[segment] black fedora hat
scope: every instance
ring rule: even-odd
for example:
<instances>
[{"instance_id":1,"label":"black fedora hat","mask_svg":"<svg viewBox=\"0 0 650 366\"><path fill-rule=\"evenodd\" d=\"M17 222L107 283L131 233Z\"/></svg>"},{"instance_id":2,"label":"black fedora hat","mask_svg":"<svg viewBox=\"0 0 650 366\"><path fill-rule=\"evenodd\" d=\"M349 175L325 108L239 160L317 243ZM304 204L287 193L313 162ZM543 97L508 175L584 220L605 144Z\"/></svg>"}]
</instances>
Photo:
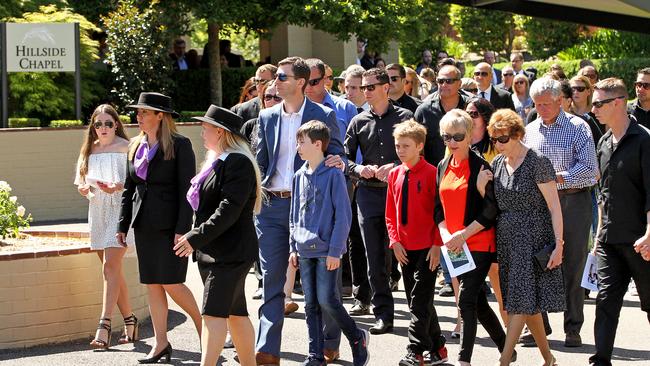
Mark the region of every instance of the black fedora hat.
<instances>
[{"instance_id":1,"label":"black fedora hat","mask_svg":"<svg viewBox=\"0 0 650 366\"><path fill-rule=\"evenodd\" d=\"M136 104L132 104L127 106L127 108L136 109L140 108L169 113L175 118L178 118L180 115L172 109L172 102L171 98L165 95L159 93L153 92L143 92L139 94L139 98Z\"/></svg>"},{"instance_id":2,"label":"black fedora hat","mask_svg":"<svg viewBox=\"0 0 650 366\"><path fill-rule=\"evenodd\" d=\"M211 104L203 117L193 117L191 118L203 122L205 122L224 129L246 140L248 139L240 132L244 120L238 115L227 109Z\"/></svg>"}]
</instances>

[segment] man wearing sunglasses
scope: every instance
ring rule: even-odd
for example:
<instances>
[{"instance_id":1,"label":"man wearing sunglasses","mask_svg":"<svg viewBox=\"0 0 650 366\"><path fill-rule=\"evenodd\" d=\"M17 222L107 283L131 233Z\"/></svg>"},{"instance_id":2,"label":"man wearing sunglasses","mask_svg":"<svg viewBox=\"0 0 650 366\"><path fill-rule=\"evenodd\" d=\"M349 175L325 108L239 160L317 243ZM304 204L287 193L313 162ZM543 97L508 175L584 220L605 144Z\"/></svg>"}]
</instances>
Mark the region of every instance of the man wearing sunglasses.
<instances>
[{"instance_id":1,"label":"man wearing sunglasses","mask_svg":"<svg viewBox=\"0 0 650 366\"><path fill-rule=\"evenodd\" d=\"M562 97L561 82L547 77L534 81L530 89L530 95L535 103L538 117L526 126L524 142L527 146L541 152L551 161L556 173L556 180L562 211L564 232L555 235L562 235L564 242L563 274L566 298L566 309L564 317L565 347L582 347L580 333L584 320L584 291L581 287L582 272L586 261L592 216L591 188L597 183L598 169L595 148L590 129L587 123L578 117L566 113L561 109Z\"/></svg>"},{"instance_id":2,"label":"man wearing sunglasses","mask_svg":"<svg viewBox=\"0 0 650 366\"><path fill-rule=\"evenodd\" d=\"M445 151L445 146L440 136L439 127L439 122L446 112L456 108L464 110L470 98L469 96L460 92L461 80L460 82L461 74L459 69L452 65L445 65L440 68L436 81L438 88L437 92L427 97L417 109L414 115L415 120L423 124L427 129L427 135L424 148L425 160L436 167L438 163L444 157Z\"/></svg>"},{"instance_id":3,"label":"man wearing sunglasses","mask_svg":"<svg viewBox=\"0 0 650 366\"><path fill-rule=\"evenodd\" d=\"M256 356L257 364L266 365L279 365L284 316L284 290L289 254L289 213L293 174L304 164L297 152L296 132L301 125L311 120L323 121L331 131L331 140L328 146L325 164L343 169L346 165L342 157L344 153L335 113L331 109L311 101L305 97L304 92L310 77L310 68L301 57L289 57L279 62L275 85L279 96L283 98L282 103L261 111L259 116L258 141L256 156L261 173L262 184L268 198L255 222L259 240L259 248L264 287L263 302L259 310L260 322L257 335Z\"/></svg>"},{"instance_id":4,"label":"man wearing sunglasses","mask_svg":"<svg viewBox=\"0 0 650 366\"><path fill-rule=\"evenodd\" d=\"M599 366L612 366L611 359L621 307L630 281L634 279L638 291L641 309L646 312L650 323L650 140L650 131L637 123L627 114L626 101L628 95L626 87L621 79L609 78L600 81L595 86L592 98L592 111L601 123L605 124L609 129L598 143L598 156L601 172L600 182L601 194L601 222L594 251L598 259L598 279L599 291L597 296L594 329L596 353L589 358L590 365ZM639 334L647 334L647 328L642 327Z\"/></svg>"},{"instance_id":5,"label":"man wearing sunglasses","mask_svg":"<svg viewBox=\"0 0 650 366\"><path fill-rule=\"evenodd\" d=\"M497 85L497 88L500 88L509 92L512 94L514 92L513 87L513 83L515 74L513 69L511 65L507 65L503 67L502 72L502 82Z\"/></svg>"},{"instance_id":6,"label":"man wearing sunglasses","mask_svg":"<svg viewBox=\"0 0 650 366\"><path fill-rule=\"evenodd\" d=\"M262 89L263 85L274 79L278 68L274 65L268 64L264 64L256 70L254 81L257 92L257 97L243 103L237 105L232 107L231 111L239 115L245 121L258 117L262 104Z\"/></svg>"},{"instance_id":7,"label":"man wearing sunglasses","mask_svg":"<svg viewBox=\"0 0 650 366\"><path fill-rule=\"evenodd\" d=\"M628 114L632 115L638 123L650 129L650 67L641 69L637 73L637 78L634 84L637 97L636 101L628 104Z\"/></svg>"},{"instance_id":8,"label":"man wearing sunglasses","mask_svg":"<svg viewBox=\"0 0 650 366\"><path fill-rule=\"evenodd\" d=\"M388 247L388 236L385 220L385 213L388 173L395 166L401 164L394 148L393 125L413 117L412 113L405 109L393 106L388 99L389 77L385 70L374 68L363 72L361 90L371 108L354 117L348 128L344 145L348 160L349 174L359 180L356 195L359 221L368 263L368 271L372 296L371 301L376 322L369 330L371 334L382 334L392 330L394 318L394 301L389 285L389 270L391 263L392 254ZM356 163L358 148L363 152L362 163Z\"/></svg>"},{"instance_id":9,"label":"man wearing sunglasses","mask_svg":"<svg viewBox=\"0 0 650 366\"><path fill-rule=\"evenodd\" d=\"M356 64L350 66L344 71L345 75L344 84L345 95L343 97L352 102L357 108L357 112L367 111L371 108L360 89L363 74L365 71L361 66Z\"/></svg>"},{"instance_id":10,"label":"man wearing sunglasses","mask_svg":"<svg viewBox=\"0 0 650 366\"><path fill-rule=\"evenodd\" d=\"M407 109L413 113L421 103L420 100L410 96L405 93L404 89L406 78L406 70L402 65L395 63L387 65L386 70L390 80L389 85L389 97L391 101L395 106Z\"/></svg>"},{"instance_id":11,"label":"man wearing sunglasses","mask_svg":"<svg viewBox=\"0 0 650 366\"><path fill-rule=\"evenodd\" d=\"M487 62L481 62L474 67L473 78L478 84L478 91L477 96L487 100L493 105L495 109L507 108L516 111L511 93L508 92L502 89L495 88L492 84L492 67Z\"/></svg>"}]
</instances>

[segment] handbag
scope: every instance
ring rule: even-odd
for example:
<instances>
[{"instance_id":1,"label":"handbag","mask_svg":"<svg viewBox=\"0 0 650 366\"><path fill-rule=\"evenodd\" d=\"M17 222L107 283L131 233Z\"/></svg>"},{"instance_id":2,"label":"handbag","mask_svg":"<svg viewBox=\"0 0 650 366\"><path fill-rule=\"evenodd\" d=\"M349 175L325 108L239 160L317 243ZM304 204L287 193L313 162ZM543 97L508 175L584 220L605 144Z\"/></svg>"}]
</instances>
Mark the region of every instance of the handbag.
<instances>
[{"instance_id":1,"label":"handbag","mask_svg":"<svg viewBox=\"0 0 650 366\"><path fill-rule=\"evenodd\" d=\"M555 248L555 243L547 245L534 255L533 260L536 266L543 272L548 271L547 265L550 259L552 253Z\"/></svg>"}]
</instances>

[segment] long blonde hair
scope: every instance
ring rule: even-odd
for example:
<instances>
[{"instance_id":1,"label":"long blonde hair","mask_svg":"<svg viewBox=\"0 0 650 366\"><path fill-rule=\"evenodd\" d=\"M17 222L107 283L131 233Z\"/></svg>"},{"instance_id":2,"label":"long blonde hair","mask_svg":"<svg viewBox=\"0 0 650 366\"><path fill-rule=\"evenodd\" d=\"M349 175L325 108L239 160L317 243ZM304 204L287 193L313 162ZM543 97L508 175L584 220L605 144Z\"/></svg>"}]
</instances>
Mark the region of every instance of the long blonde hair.
<instances>
[{"instance_id":1,"label":"long blonde hair","mask_svg":"<svg viewBox=\"0 0 650 366\"><path fill-rule=\"evenodd\" d=\"M94 111L90 118L89 124L84 135L84 141L81 147L77 162L77 166L79 177L83 179L88 172L88 161L91 154L93 145L98 139L97 131L94 127L94 123L98 115L104 113L110 115L116 127L115 135L128 141L128 137L122 124L120 121L117 111L109 104L100 104Z\"/></svg>"},{"instance_id":2,"label":"long blonde hair","mask_svg":"<svg viewBox=\"0 0 650 366\"><path fill-rule=\"evenodd\" d=\"M161 123L157 131L157 139L159 143L159 148L164 152L164 160L170 160L175 158L173 136L179 136L173 117L170 113L155 111L155 112L163 114ZM141 131L139 135L132 139L129 148L129 160L133 160L136 151L140 143L145 136L145 132Z\"/></svg>"}]
</instances>

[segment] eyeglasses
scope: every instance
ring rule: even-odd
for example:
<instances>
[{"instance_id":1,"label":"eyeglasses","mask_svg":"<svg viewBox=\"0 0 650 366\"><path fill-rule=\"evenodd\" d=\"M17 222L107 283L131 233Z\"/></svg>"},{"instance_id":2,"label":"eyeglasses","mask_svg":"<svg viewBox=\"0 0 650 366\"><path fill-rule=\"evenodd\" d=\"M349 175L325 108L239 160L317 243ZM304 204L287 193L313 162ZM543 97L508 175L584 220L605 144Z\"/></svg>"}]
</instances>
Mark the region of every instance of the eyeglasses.
<instances>
[{"instance_id":1,"label":"eyeglasses","mask_svg":"<svg viewBox=\"0 0 650 366\"><path fill-rule=\"evenodd\" d=\"M488 72L484 71L475 71L474 74L474 76L479 76L486 77L490 74Z\"/></svg>"},{"instance_id":2,"label":"eyeglasses","mask_svg":"<svg viewBox=\"0 0 650 366\"><path fill-rule=\"evenodd\" d=\"M446 84L452 84L459 80L458 78L437 78L436 81L436 83L441 85Z\"/></svg>"},{"instance_id":3,"label":"eyeglasses","mask_svg":"<svg viewBox=\"0 0 650 366\"><path fill-rule=\"evenodd\" d=\"M444 142L450 142L452 139L457 142L461 142L461 141L465 140L466 134L464 133L457 133L452 135L444 133L440 135L441 136Z\"/></svg>"},{"instance_id":4,"label":"eyeglasses","mask_svg":"<svg viewBox=\"0 0 650 366\"><path fill-rule=\"evenodd\" d=\"M467 111L467 112L470 116L471 118L476 119L474 118L479 118L480 115L478 111Z\"/></svg>"},{"instance_id":5,"label":"eyeglasses","mask_svg":"<svg viewBox=\"0 0 650 366\"><path fill-rule=\"evenodd\" d=\"M574 92L584 92L587 88L584 86L572 86L571 89Z\"/></svg>"},{"instance_id":6,"label":"eyeglasses","mask_svg":"<svg viewBox=\"0 0 650 366\"><path fill-rule=\"evenodd\" d=\"M100 129L101 127L105 127L110 129L114 127L115 123L111 121L107 121L102 123L101 121L98 121L93 123L93 127L96 129Z\"/></svg>"},{"instance_id":7,"label":"eyeglasses","mask_svg":"<svg viewBox=\"0 0 650 366\"><path fill-rule=\"evenodd\" d=\"M265 84L272 80L270 80L258 78L254 78L253 81L255 85L264 84Z\"/></svg>"},{"instance_id":8,"label":"eyeglasses","mask_svg":"<svg viewBox=\"0 0 650 366\"><path fill-rule=\"evenodd\" d=\"M401 79L401 77L399 76L391 76L390 79L392 82L395 82Z\"/></svg>"},{"instance_id":9,"label":"eyeglasses","mask_svg":"<svg viewBox=\"0 0 650 366\"><path fill-rule=\"evenodd\" d=\"M517 81L516 80L515 85L520 85L525 84L525 81L521 80Z\"/></svg>"},{"instance_id":10,"label":"eyeglasses","mask_svg":"<svg viewBox=\"0 0 650 366\"><path fill-rule=\"evenodd\" d=\"M272 100L277 101L275 102L280 102L284 99L282 97L275 95L266 94L265 96L264 94L264 101L268 102Z\"/></svg>"},{"instance_id":11,"label":"eyeglasses","mask_svg":"<svg viewBox=\"0 0 650 366\"><path fill-rule=\"evenodd\" d=\"M365 92L367 90L371 92L375 90L376 86L380 85L384 85L386 83L381 83L381 82L379 83L372 84L366 85L361 85L359 88L361 92Z\"/></svg>"},{"instance_id":12,"label":"eyeglasses","mask_svg":"<svg viewBox=\"0 0 650 366\"><path fill-rule=\"evenodd\" d=\"M634 82L635 88L641 88L647 90L649 90L650 88L650 83L646 82Z\"/></svg>"},{"instance_id":13,"label":"eyeglasses","mask_svg":"<svg viewBox=\"0 0 650 366\"><path fill-rule=\"evenodd\" d=\"M308 79L308 84L311 86L315 86L320 83L321 80L323 80L323 77L318 78L309 80Z\"/></svg>"},{"instance_id":14,"label":"eyeglasses","mask_svg":"<svg viewBox=\"0 0 650 366\"><path fill-rule=\"evenodd\" d=\"M288 80L289 77L294 78L296 77L293 75L289 75L282 73L277 73L276 75L276 79L283 82Z\"/></svg>"},{"instance_id":15,"label":"eyeglasses","mask_svg":"<svg viewBox=\"0 0 650 366\"><path fill-rule=\"evenodd\" d=\"M611 102L617 99L623 99L626 97L622 96L617 96L619 97L615 97L606 99L599 101L593 101L592 103L593 107L597 108L601 108L602 106Z\"/></svg>"},{"instance_id":16,"label":"eyeglasses","mask_svg":"<svg viewBox=\"0 0 650 366\"><path fill-rule=\"evenodd\" d=\"M503 73L502 76L509 77L515 76L514 75L514 73Z\"/></svg>"},{"instance_id":17,"label":"eyeglasses","mask_svg":"<svg viewBox=\"0 0 650 366\"><path fill-rule=\"evenodd\" d=\"M495 144L497 142L504 144L508 143L510 140L510 136L508 135L503 135L501 136L495 137L491 137L490 140L493 143L491 144Z\"/></svg>"}]
</instances>

